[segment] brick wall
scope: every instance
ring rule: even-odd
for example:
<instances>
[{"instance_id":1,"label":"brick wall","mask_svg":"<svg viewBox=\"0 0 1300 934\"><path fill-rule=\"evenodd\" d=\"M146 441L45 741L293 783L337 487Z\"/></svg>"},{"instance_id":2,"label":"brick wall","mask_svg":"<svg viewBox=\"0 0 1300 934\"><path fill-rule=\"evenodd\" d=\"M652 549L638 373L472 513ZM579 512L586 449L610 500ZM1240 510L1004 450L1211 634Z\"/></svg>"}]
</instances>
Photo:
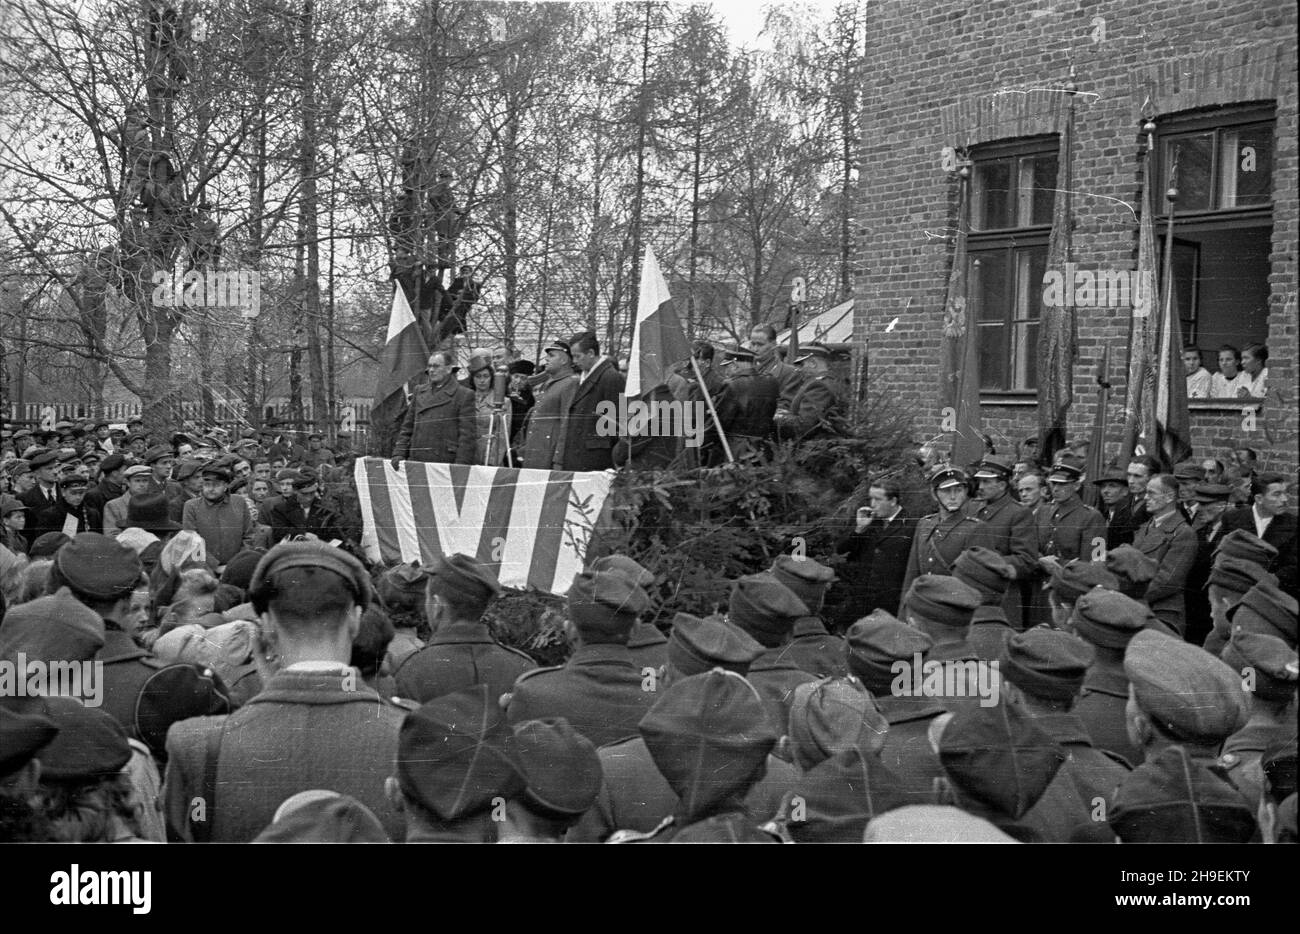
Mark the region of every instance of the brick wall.
<instances>
[{"instance_id":1,"label":"brick wall","mask_svg":"<svg viewBox=\"0 0 1300 934\"><path fill-rule=\"evenodd\" d=\"M864 111L859 201L860 234L856 279L856 337L867 340L871 367L916 417L917 437L939 435L938 364L942 309L957 209L957 178L940 167L940 150L1058 131L1070 64L1080 91L1075 110L1073 258L1083 266L1133 269L1136 261L1137 225L1131 209L1139 194L1141 109L1148 98L1159 117L1234 103L1276 101L1274 203L1269 306L1270 396L1252 428L1237 409L1193 407L1193 440L1198 456L1243 443L1256 448L1267 466L1290 470L1297 465L1297 320L1298 158L1296 140L1296 5L1290 0L1123 0L1080 4L1027 0L986 4L941 0L921 4L882 0L869 5L869 42L863 69ZM1117 454L1125 389L1129 318L1126 310L1078 309L1079 349L1068 435L1086 438L1096 415L1095 373L1103 344L1112 346L1108 455ZM1037 431L1034 399L986 400L981 417L1000 449Z\"/></svg>"}]
</instances>

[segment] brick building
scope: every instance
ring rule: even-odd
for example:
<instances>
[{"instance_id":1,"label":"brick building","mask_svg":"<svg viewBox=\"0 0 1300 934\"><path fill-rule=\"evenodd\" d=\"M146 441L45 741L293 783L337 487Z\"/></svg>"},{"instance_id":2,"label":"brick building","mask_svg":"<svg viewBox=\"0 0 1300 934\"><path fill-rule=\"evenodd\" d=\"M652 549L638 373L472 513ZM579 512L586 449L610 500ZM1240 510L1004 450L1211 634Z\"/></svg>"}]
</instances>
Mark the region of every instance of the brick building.
<instances>
[{"instance_id":1,"label":"brick building","mask_svg":"<svg viewBox=\"0 0 1300 934\"><path fill-rule=\"evenodd\" d=\"M940 435L939 356L943 308L957 222L959 179L942 155L947 147L971 162L969 293L979 319L982 422L1001 452L1037 432L1036 326L1070 69L1074 68L1073 262L1092 269L1135 270L1145 116L1154 115L1159 189L1174 151L1181 153L1173 271L1185 337L1202 348L1213 371L1220 345L1268 344L1268 392L1260 405L1233 400L1195 400L1190 404L1196 456L1222 455L1239 445L1253 446L1266 466L1291 471L1297 465L1297 149L1296 5L1290 0L1015 0L994 4L936 0L926 4L881 0L868 5L868 46L861 76L864 93L855 336L867 340L871 370L915 417L918 437ZM1088 437L1097 412L1096 373L1104 345L1110 344L1112 390L1107 412L1107 458L1119 453L1131 319L1127 308L1078 308L1078 354L1067 436ZM1155 230L1164 243L1163 198Z\"/></svg>"}]
</instances>

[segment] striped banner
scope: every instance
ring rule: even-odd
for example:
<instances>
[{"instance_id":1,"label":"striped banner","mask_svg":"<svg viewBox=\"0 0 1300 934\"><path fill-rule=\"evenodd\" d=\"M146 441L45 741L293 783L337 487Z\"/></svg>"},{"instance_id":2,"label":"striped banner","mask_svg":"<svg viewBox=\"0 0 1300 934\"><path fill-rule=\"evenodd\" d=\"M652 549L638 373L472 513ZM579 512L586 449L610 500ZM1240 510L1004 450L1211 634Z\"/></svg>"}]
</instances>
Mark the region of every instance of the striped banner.
<instances>
[{"instance_id":1,"label":"striped banner","mask_svg":"<svg viewBox=\"0 0 1300 934\"><path fill-rule=\"evenodd\" d=\"M502 586L565 594L574 576L583 568L587 545L610 488L614 471L582 472L476 466L406 461L399 472L387 460L369 457L356 460L355 475L363 522L362 543L371 561L429 563L437 556L458 553L470 555L493 570Z\"/></svg>"}]
</instances>

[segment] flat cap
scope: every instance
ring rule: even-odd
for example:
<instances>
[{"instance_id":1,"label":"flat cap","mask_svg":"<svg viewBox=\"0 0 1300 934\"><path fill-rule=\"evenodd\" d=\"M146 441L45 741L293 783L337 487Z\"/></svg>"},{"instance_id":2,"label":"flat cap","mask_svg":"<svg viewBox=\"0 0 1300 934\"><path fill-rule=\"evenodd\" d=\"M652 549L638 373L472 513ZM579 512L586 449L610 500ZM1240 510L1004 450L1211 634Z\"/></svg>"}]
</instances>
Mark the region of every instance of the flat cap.
<instances>
[{"instance_id":1,"label":"flat cap","mask_svg":"<svg viewBox=\"0 0 1300 934\"><path fill-rule=\"evenodd\" d=\"M812 613L820 612L828 588L837 578L835 572L830 568L808 557L800 557L784 554L777 557L770 569L770 573L806 605Z\"/></svg>"},{"instance_id":2,"label":"flat cap","mask_svg":"<svg viewBox=\"0 0 1300 934\"><path fill-rule=\"evenodd\" d=\"M24 766L52 741L59 731L59 727L53 720L38 709L24 710L11 710L8 706L0 705L0 780L8 777Z\"/></svg>"},{"instance_id":3,"label":"flat cap","mask_svg":"<svg viewBox=\"0 0 1300 934\"><path fill-rule=\"evenodd\" d=\"M1005 593L1009 584L1009 577L1012 572L1011 566L1000 553L982 546L974 546L964 550L957 558L953 565L953 577L975 588L985 598L996 597L1000 599Z\"/></svg>"},{"instance_id":4,"label":"flat cap","mask_svg":"<svg viewBox=\"0 0 1300 934\"><path fill-rule=\"evenodd\" d=\"M79 534L60 549L54 559L56 568L61 576L75 591L97 599L107 600L116 599L132 592L140 583L144 571L139 559L134 551L121 545L113 539L99 533L85 532Z\"/></svg>"},{"instance_id":5,"label":"flat cap","mask_svg":"<svg viewBox=\"0 0 1300 934\"><path fill-rule=\"evenodd\" d=\"M1113 649L1124 649L1135 635L1147 627L1148 609L1145 604L1112 590L1097 588L1082 595L1076 600L1070 621L1079 636L1096 646Z\"/></svg>"},{"instance_id":6,"label":"flat cap","mask_svg":"<svg viewBox=\"0 0 1300 934\"><path fill-rule=\"evenodd\" d=\"M256 613L264 613L269 605L271 595L264 586L272 576L291 569L308 569L329 571L336 574L349 584L355 601L363 610L369 606L373 598L373 591L370 579L360 561L347 552L319 541L305 541L297 542L284 540L270 549L260 560L249 583L249 594Z\"/></svg>"},{"instance_id":7,"label":"flat cap","mask_svg":"<svg viewBox=\"0 0 1300 934\"><path fill-rule=\"evenodd\" d=\"M319 485L319 476L315 470L308 468L304 468L298 472L298 474L292 481L292 487L295 492L306 491Z\"/></svg>"},{"instance_id":8,"label":"flat cap","mask_svg":"<svg viewBox=\"0 0 1300 934\"><path fill-rule=\"evenodd\" d=\"M295 481L300 477L300 472L294 468L283 468L275 473L274 478L277 483L287 480L291 481Z\"/></svg>"},{"instance_id":9,"label":"flat cap","mask_svg":"<svg viewBox=\"0 0 1300 934\"><path fill-rule=\"evenodd\" d=\"M170 446L164 445L155 445L146 451L143 458L145 464L152 464L165 458L174 458L174 451Z\"/></svg>"},{"instance_id":10,"label":"flat cap","mask_svg":"<svg viewBox=\"0 0 1300 934\"><path fill-rule=\"evenodd\" d=\"M1123 780L1113 795L1107 819L1111 828L1123 843L1247 843L1257 831L1254 809L1236 789L1182 746L1170 746L1141 764Z\"/></svg>"},{"instance_id":11,"label":"flat cap","mask_svg":"<svg viewBox=\"0 0 1300 934\"><path fill-rule=\"evenodd\" d=\"M87 707L77 700L64 697L46 697L45 713L58 728L58 733L39 755L42 782L58 784L87 782L111 776L120 772L130 759L131 750L125 730L112 715L101 709Z\"/></svg>"},{"instance_id":12,"label":"flat cap","mask_svg":"<svg viewBox=\"0 0 1300 934\"><path fill-rule=\"evenodd\" d=\"M147 466L143 464L133 464L124 470L124 475L127 480L137 476L152 476L152 470Z\"/></svg>"},{"instance_id":13,"label":"flat cap","mask_svg":"<svg viewBox=\"0 0 1300 934\"><path fill-rule=\"evenodd\" d=\"M1060 567L1052 572L1050 585L1053 592L1061 602L1072 603L1096 587L1118 592L1120 588L1120 581L1103 563L1074 560Z\"/></svg>"},{"instance_id":14,"label":"flat cap","mask_svg":"<svg viewBox=\"0 0 1300 934\"><path fill-rule=\"evenodd\" d=\"M221 458L204 463L201 467L199 472L204 479L213 477L228 483L232 480L233 474L231 467Z\"/></svg>"},{"instance_id":15,"label":"flat cap","mask_svg":"<svg viewBox=\"0 0 1300 934\"><path fill-rule=\"evenodd\" d=\"M33 470L52 465L58 462L59 456L56 451L47 449L39 452L27 458L29 464Z\"/></svg>"},{"instance_id":16,"label":"flat cap","mask_svg":"<svg viewBox=\"0 0 1300 934\"><path fill-rule=\"evenodd\" d=\"M957 628L964 628L969 625L974 612L983 602L980 594L976 589L954 577L942 575L924 574L915 579L903 600L904 615L913 613L931 622Z\"/></svg>"},{"instance_id":17,"label":"flat cap","mask_svg":"<svg viewBox=\"0 0 1300 934\"><path fill-rule=\"evenodd\" d=\"M639 563L623 555L615 554L599 558L590 564L590 570L600 572L604 571L624 574L634 585L647 590L654 585L657 577Z\"/></svg>"},{"instance_id":18,"label":"flat cap","mask_svg":"<svg viewBox=\"0 0 1300 934\"><path fill-rule=\"evenodd\" d=\"M874 755L864 754L860 749L850 748L827 758L801 776L793 791L803 802L803 820L789 820L786 828L795 843L857 843L862 841L867 824L876 816L909 804L905 784Z\"/></svg>"},{"instance_id":19,"label":"flat cap","mask_svg":"<svg viewBox=\"0 0 1300 934\"><path fill-rule=\"evenodd\" d=\"M1150 582L1155 576L1159 567L1158 563L1131 545L1124 544L1108 550L1105 565L1120 581L1121 592L1129 596L1140 597L1145 593Z\"/></svg>"},{"instance_id":20,"label":"flat cap","mask_svg":"<svg viewBox=\"0 0 1300 934\"><path fill-rule=\"evenodd\" d=\"M59 489L68 489L85 488L89 486L89 481L86 477L75 474L65 474L59 479L58 483Z\"/></svg>"},{"instance_id":21,"label":"flat cap","mask_svg":"<svg viewBox=\"0 0 1300 934\"><path fill-rule=\"evenodd\" d=\"M1013 634L1004 642L998 662L1001 675L1026 693L1038 698L1054 701L1068 701L1078 696L1088 670L1096 656L1094 648L1079 637L1043 625Z\"/></svg>"},{"instance_id":22,"label":"flat cap","mask_svg":"<svg viewBox=\"0 0 1300 934\"><path fill-rule=\"evenodd\" d=\"M989 454L982 458L974 474L974 479L1009 479L1014 472L1014 461L1012 457L1004 455Z\"/></svg>"},{"instance_id":23,"label":"flat cap","mask_svg":"<svg viewBox=\"0 0 1300 934\"><path fill-rule=\"evenodd\" d=\"M195 475L199 470L202 465L200 461L192 459L184 459L173 469L173 478L179 481L187 479Z\"/></svg>"},{"instance_id":24,"label":"flat cap","mask_svg":"<svg viewBox=\"0 0 1300 934\"><path fill-rule=\"evenodd\" d=\"M1240 529L1236 529L1223 536L1215 547L1214 553L1215 557L1226 556L1252 561L1266 568L1270 567L1278 555L1278 550L1272 545L1250 532Z\"/></svg>"},{"instance_id":25,"label":"flat cap","mask_svg":"<svg viewBox=\"0 0 1300 934\"><path fill-rule=\"evenodd\" d=\"M938 490L954 486L966 486L970 479L967 473L961 468L949 465L936 465L929 474L929 482L933 490Z\"/></svg>"},{"instance_id":26,"label":"flat cap","mask_svg":"<svg viewBox=\"0 0 1300 934\"><path fill-rule=\"evenodd\" d=\"M841 752L856 749L867 755L878 753L884 743L889 723L878 710L865 686L857 678L850 677L826 678L797 685L791 700L787 731L795 761L800 770L806 772L821 762Z\"/></svg>"},{"instance_id":27,"label":"flat cap","mask_svg":"<svg viewBox=\"0 0 1300 934\"><path fill-rule=\"evenodd\" d=\"M1248 696L1243 690L1240 677L1226 664L1203 649L1147 628L1134 636L1124 654L1124 668L1139 706L1163 731L1177 740L1206 745L1220 743L1246 723L1249 710Z\"/></svg>"},{"instance_id":28,"label":"flat cap","mask_svg":"<svg viewBox=\"0 0 1300 934\"><path fill-rule=\"evenodd\" d=\"M776 647L791 632L797 619L810 615L810 608L787 587L768 571L739 578L733 585L728 607L728 619L743 629L765 647Z\"/></svg>"},{"instance_id":29,"label":"flat cap","mask_svg":"<svg viewBox=\"0 0 1300 934\"><path fill-rule=\"evenodd\" d=\"M745 675L750 666L764 651L764 647L741 628L718 617L700 618L690 614L679 612L674 616L667 646L668 663L679 675L688 676L704 673L714 668L721 668Z\"/></svg>"},{"instance_id":30,"label":"flat cap","mask_svg":"<svg viewBox=\"0 0 1300 934\"><path fill-rule=\"evenodd\" d=\"M1267 701L1280 702L1288 700L1295 694L1300 676L1300 666L1295 649L1289 646L1279 637L1237 629L1220 655L1221 660L1243 676L1243 684L1253 684L1253 694Z\"/></svg>"},{"instance_id":31,"label":"flat cap","mask_svg":"<svg viewBox=\"0 0 1300 934\"><path fill-rule=\"evenodd\" d=\"M431 700L405 717L399 732L396 772L403 793L445 822L476 815L492 805L493 799L518 797L527 786L514 751L514 737L488 684L481 684Z\"/></svg>"},{"instance_id":32,"label":"flat cap","mask_svg":"<svg viewBox=\"0 0 1300 934\"><path fill-rule=\"evenodd\" d=\"M1258 583L1265 581L1274 586L1278 583L1278 578L1256 562L1220 554L1214 561L1205 586L1216 586L1238 596L1244 595Z\"/></svg>"},{"instance_id":33,"label":"flat cap","mask_svg":"<svg viewBox=\"0 0 1300 934\"><path fill-rule=\"evenodd\" d=\"M1038 801L1068 756L1066 751L1016 704L1000 703L990 707L974 706L960 709L942 731L939 741L939 757L945 773L961 793L1013 819L1018 819Z\"/></svg>"},{"instance_id":34,"label":"flat cap","mask_svg":"<svg viewBox=\"0 0 1300 934\"><path fill-rule=\"evenodd\" d=\"M1178 480L1184 482L1189 482L1203 483L1205 480L1205 473L1197 461L1184 461L1175 465L1173 471L1173 476Z\"/></svg>"},{"instance_id":35,"label":"flat cap","mask_svg":"<svg viewBox=\"0 0 1300 934\"><path fill-rule=\"evenodd\" d=\"M592 634L597 633L616 638L627 636L638 616L649 610L649 599L643 590L634 584L622 573L606 571L584 571L575 576L567 595L570 617L580 633Z\"/></svg>"},{"instance_id":36,"label":"flat cap","mask_svg":"<svg viewBox=\"0 0 1300 934\"><path fill-rule=\"evenodd\" d=\"M602 769L595 747L586 737L574 730L567 718L552 718L524 721L514 726L515 753L527 786L523 796L530 806L546 815L560 818L580 816L593 806L602 784Z\"/></svg>"},{"instance_id":37,"label":"flat cap","mask_svg":"<svg viewBox=\"0 0 1300 934\"><path fill-rule=\"evenodd\" d=\"M21 459L12 461L7 469L11 477L15 479L24 474L31 472L31 468L29 463Z\"/></svg>"},{"instance_id":38,"label":"flat cap","mask_svg":"<svg viewBox=\"0 0 1300 934\"><path fill-rule=\"evenodd\" d=\"M1245 594L1237 605L1228 611L1234 633L1240 628L1249 631L1278 636L1293 648L1297 646L1297 600L1266 580L1257 583Z\"/></svg>"},{"instance_id":39,"label":"flat cap","mask_svg":"<svg viewBox=\"0 0 1300 934\"><path fill-rule=\"evenodd\" d=\"M427 592L440 595L456 602L472 604L489 601L501 592L500 584L489 568L472 557L458 553L447 556L437 556L423 573L427 578ZM409 571L393 569L405 575L409 575Z\"/></svg>"},{"instance_id":40,"label":"flat cap","mask_svg":"<svg viewBox=\"0 0 1300 934\"><path fill-rule=\"evenodd\" d=\"M1101 485L1110 483L1127 486L1127 477L1125 471L1121 469L1112 467L1103 471L1100 476L1090 481L1094 484Z\"/></svg>"},{"instance_id":41,"label":"flat cap","mask_svg":"<svg viewBox=\"0 0 1300 934\"><path fill-rule=\"evenodd\" d=\"M925 655L933 645L933 641L926 633L899 620L884 610L879 609L853 623L846 634L846 646L847 664L850 672L859 678L869 690L880 692L888 690L895 677L893 666L895 662L902 661L912 664L916 655Z\"/></svg>"},{"instance_id":42,"label":"flat cap","mask_svg":"<svg viewBox=\"0 0 1300 934\"><path fill-rule=\"evenodd\" d=\"M1206 483L1197 483L1194 488L1194 497L1197 502L1227 502L1232 492L1232 488L1226 484Z\"/></svg>"}]
</instances>

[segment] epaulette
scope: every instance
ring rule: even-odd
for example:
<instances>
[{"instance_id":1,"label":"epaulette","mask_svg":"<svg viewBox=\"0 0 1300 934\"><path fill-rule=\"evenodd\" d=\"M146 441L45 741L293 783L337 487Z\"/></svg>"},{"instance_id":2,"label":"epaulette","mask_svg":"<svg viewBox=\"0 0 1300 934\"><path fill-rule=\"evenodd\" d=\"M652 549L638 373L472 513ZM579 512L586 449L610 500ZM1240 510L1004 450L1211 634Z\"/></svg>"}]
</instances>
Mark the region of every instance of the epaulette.
<instances>
[{"instance_id":1,"label":"epaulette","mask_svg":"<svg viewBox=\"0 0 1300 934\"><path fill-rule=\"evenodd\" d=\"M545 673L561 670L566 666L562 665L542 667L532 669L519 675L515 682L516 686L526 680L535 676Z\"/></svg>"},{"instance_id":2,"label":"epaulette","mask_svg":"<svg viewBox=\"0 0 1300 934\"><path fill-rule=\"evenodd\" d=\"M1128 771L1132 771L1134 767L1125 757L1109 749L1098 749L1104 756L1114 761L1125 768Z\"/></svg>"},{"instance_id":3,"label":"epaulette","mask_svg":"<svg viewBox=\"0 0 1300 934\"><path fill-rule=\"evenodd\" d=\"M604 842L608 844L617 844L643 842L650 841L674 825L674 819L671 815L663 819L656 827L646 832L627 830L617 830Z\"/></svg>"},{"instance_id":4,"label":"epaulette","mask_svg":"<svg viewBox=\"0 0 1300 934\"><path fill-rule=\"evenodd\" d=\"M421 705L416 701L410 699L393 696L384 698L385 702L389 704L405 711L410 712L417 710Z\"/></svg>"}]
</instances>

